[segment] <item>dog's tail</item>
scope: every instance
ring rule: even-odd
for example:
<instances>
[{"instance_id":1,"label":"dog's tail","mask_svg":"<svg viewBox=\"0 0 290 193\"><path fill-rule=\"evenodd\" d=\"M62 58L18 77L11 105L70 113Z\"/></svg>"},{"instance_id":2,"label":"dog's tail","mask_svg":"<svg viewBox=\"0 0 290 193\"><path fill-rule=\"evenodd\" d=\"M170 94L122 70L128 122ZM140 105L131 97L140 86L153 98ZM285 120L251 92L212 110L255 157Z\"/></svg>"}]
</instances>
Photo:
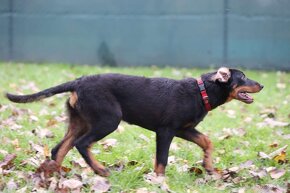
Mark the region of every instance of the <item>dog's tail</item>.
<instances>
[{"instance_id":1,"label":"dog's tail","mask_svg":"<svg viewBox=\"0 0 290 193\"><path fill-rule=\"evenodd\" d=\"M64 93L65 92L70 92L74 91L74 81L69 82L65 83L64 83L54 87L52 87L36 93L27 95L16 95L8 93L6 93L6 97L11 101L17 103L27 103L37 101L42 99L47 98L56 94Z\"/></svg>"}]
</instances>

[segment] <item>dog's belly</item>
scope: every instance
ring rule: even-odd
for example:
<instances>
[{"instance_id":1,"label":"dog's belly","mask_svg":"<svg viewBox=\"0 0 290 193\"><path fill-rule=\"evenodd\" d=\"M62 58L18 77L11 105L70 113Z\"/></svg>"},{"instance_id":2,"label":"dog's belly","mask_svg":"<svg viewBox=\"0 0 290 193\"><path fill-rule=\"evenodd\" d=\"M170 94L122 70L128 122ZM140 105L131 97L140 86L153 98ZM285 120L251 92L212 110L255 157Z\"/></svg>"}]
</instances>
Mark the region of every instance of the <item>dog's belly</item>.
<instances>
[{"instance_id":1,"label":"dog's belly","mask_svg":"<svg viewBox=\"0 0 290 193\"><path fill-rule=\"evenodd\" d=\"M130 124L133 124L149 130L154 131L158 127L160 120L158 120L152 116L150 116L143 114L143 115L139 113L140 114L132 114L125 112L127 113L123 113L123 117L122 119L126 122Z\"/></svg>"}]
</instances>

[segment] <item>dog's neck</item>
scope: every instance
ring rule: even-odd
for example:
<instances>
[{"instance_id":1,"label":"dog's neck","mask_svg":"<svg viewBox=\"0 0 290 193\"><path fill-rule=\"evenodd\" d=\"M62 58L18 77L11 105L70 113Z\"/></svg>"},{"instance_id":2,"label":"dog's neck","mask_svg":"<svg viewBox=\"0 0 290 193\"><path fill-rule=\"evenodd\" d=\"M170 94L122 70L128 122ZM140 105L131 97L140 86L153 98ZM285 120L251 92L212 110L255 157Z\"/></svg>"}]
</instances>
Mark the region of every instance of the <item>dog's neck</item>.
<instances>
[{"instance_id":1,"label":"dog's neck","mask_svg":"<svg viewBox=\"0 0 290 193\"><path fill-rule=\"evenodd\" d=\"M209 99L209 103L211 107L211 109L213 109L225 103L226 102L230 92L228 88L226 87L220 86L221 83L213 82L210 78L211 75L206 74L201 77L205 86L206 91Z\"/></svg>"}]
</instances>

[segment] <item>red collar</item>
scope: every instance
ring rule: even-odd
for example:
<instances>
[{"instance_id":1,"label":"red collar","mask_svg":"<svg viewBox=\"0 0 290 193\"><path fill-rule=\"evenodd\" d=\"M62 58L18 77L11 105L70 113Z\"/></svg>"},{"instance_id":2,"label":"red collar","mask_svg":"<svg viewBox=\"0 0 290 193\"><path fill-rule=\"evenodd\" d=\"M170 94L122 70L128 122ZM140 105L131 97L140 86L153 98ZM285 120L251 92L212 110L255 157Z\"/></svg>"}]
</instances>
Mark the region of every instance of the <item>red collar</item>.
<instances>
[{"instance_id":1,"label":"red collar","mask_svg":"<svg viewBox=\"0 0 290 193\"><path fill-rule=\"evenodd\" d=\"M201 78L198 78L197 80L200 91L205 107L207 111L210 111L212 109L210 104L209 102L209 98L206 91L205 86Z\"/></svg>"}]
</instances>

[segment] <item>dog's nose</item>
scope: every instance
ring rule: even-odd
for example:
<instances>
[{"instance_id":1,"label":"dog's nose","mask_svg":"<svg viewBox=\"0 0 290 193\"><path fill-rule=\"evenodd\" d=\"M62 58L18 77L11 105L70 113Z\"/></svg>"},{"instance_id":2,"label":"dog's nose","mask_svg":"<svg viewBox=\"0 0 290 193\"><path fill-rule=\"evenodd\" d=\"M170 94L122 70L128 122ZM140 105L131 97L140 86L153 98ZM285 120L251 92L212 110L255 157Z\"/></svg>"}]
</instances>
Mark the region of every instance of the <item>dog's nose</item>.
<instances>
[{"instance_id":1,"label":"dog's nose","mask_svg":"<svg viewBox=\"0 0 290 193\"><path fill-rule=\"evenodd\" d=\"M264 87L264 86L260 84L261 91Z\"/></svg>"}]
</instances>

